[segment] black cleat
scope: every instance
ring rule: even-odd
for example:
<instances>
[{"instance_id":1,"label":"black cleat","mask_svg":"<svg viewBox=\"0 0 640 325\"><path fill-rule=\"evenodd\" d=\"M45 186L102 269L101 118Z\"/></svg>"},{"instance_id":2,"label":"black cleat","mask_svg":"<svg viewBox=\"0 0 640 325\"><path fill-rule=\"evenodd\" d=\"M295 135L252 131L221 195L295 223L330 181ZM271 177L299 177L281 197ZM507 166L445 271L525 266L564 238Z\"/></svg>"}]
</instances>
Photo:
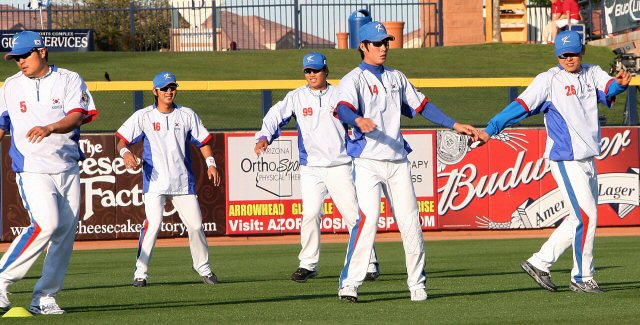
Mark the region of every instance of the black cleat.
<instances>
[{"instance_id":1,"label":"black cleat","mask_svg":"<svg viewBox=\"0 0 640 325\"><path fill-rule=\"evenodd\" d=\"M380 275L380 273L376 271L377 272L367 272L366 277L365 275L364 281L376 281Z\"/></svg>"},{"instance_id":2,"label":"black cleat","mask_svg":"<svg viewBox=\"0 0 640 325\"><path fill-rule=\"evenodd\" d=\"M292 280L296 282L303 283L307 281L308 279L313 278L317 276L317 271L314 271L308 270L304 268L299 268L292 274L291 279Z\"/></svg>"},{"instance_id":3,"label":"black cleat","mask_svg":"<svg viewBox=\"0 0 640 325\"><path fill-rule=\"evenodd\" d=\"M527 261L526 261L521 264L522 269L528 273L541 287L545 289L553 292L557 292L557 287L551 280L550 273L539 270Z\"/></svg>"},{"instance_id":4,"label":"black cleat","mask_svg":"<svg viewBox=\"0 0 640 325\"><path fill-rule=\"evenodd\" d=\"M574 282L572 281L569 287L571 291L585 293L604 293L605 291L599 287L599 285L593 279L585 282L580 283Z\"/></svg>"},{"instance_id":5,"label":"black cleat","mask_svg":"<svg viewBox=\"0 0 640 325\"><path fill-rule=\"evenodd\" d=\"M206 284L210 285L214 285L218 283L218 279L216 275L212 272L211 273L205 276L202 276L203 282Z\"/></svg>"},{"instance_id":6,"label":"black cleat","mask_svg":"<svg viewBox=\"0 0 640 325\"><path fill-rule=\"evenodd\" d=\"M140 278L136 278L133 283L133 286L136 287L143 287L147 285L147 283L146 279Z\"/></svg>"}]
</instances>

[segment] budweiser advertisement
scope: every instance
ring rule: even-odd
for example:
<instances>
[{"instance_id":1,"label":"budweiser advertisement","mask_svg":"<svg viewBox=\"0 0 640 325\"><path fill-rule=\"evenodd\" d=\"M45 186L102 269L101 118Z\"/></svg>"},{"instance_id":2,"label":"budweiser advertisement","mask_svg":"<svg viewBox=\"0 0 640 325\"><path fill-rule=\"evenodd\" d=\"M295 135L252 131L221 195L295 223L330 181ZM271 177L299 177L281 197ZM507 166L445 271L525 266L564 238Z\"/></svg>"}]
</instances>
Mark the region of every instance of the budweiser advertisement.
<instances>
[{"instance_id":1,"label":"budweiser advertisement","mask_svg":"<svg viewBox=\"0 0 640 325\"><path fill-rule=\"evenodd\" d=\"M79 144L86 158L79 163L82 189L81 206L77 235L77 239L133 239L138 237L145 218L143 199L143 189L141 168L136 171L127 170L122 159L115 151L116 139L114 135L96 135L82 135ZM9 157L10 137L5 137L2 141L2 241L12 241L29 223L29 218L18 193L15 181L15 174L11 169L11 161ZM224 186L215 187L207 180L205 164L198 149L192 145L193 167L197 182L196 186L203 217L203 229L208 236L225 234ZM168 199L164 214L165 218L161 227L160 237L178 237L187 236L186 228ZM214 149L214 154L220 170L224 170L223 134L215 134L211 143ZM143 147L141 143L133 146L132 151L140 156Z\"/></svg>"},{"instance_id":2,"label":"budweiser advertisement","mask_svg":"<svg viewBox=\"0 0 640 325\"><path fill-rule=\"evenodd\" d=\"M448 131L438 131L438 170L437 183L439 199L439 229L513 229L550 227L558 225L569 213L569 206L563 201L547 161L542 158L545 149L546 133L544 129L509 129L493 138L487 145L471 149L460 143L464 141L446 140L455 145L442 145L442 140L449 138L465 138ZM639 192L639 128L603 128L602 132L601 155L596 158L598 173L599 208L598 225L605 226L640 225Z\"/></svg>"},{"instance_id":3,"label":"budweiser advertisement","mask_svg":"<svg viewBox=\"0 0 640 325\"><path fill-rule=\"evenodd\" d=\"M227 234L235 235L244 234L264 234L299 233L302 217L302 208L300 185L298 138L296 132L284 132L280 137L273 141L265 152L259 157L254 153L255 141L253 133L235 133L226 135L227 161ZM435 187L435 131L411 131L406 134L407 141L419 149L414 151L409 157L411 162L414 185L421 213L423 229L437 229L437 223ZM348 231L339 211L332 202L331 197L327 197L321 222L321 231L339 233ZM381 217L378 222L380 231L396 231L397 227L387 200L381 198Z\"/></svg>"}]
</instances>

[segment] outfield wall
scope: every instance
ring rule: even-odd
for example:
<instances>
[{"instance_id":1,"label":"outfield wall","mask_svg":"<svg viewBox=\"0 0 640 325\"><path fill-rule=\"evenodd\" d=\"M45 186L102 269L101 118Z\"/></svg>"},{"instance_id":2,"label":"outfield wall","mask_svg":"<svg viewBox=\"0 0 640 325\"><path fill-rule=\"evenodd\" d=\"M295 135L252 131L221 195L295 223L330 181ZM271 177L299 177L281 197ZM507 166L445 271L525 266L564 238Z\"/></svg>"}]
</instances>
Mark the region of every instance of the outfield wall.
<instances>
[{"instance_id":1,"label":"outfield wall","mask_svg":"<svg viewBox=\"0 0 640 325\"><path fill-rule=\"evenodd\" d=\"M450 131L422 130L405 130L406 138L414 150L409 157L424 230L524 229L556 226L568 213L567 206L560 197L548 165L541 157L545 147L546 131L539 129L509 129L485 146L471 149L466 146L466 139ZM213 133L214 155L224 180L222 187L214 187L206 179L205 164L198 151L192 150L205 232L209 236L298 233L300 227L301 211L297 141L297 132L286 132L270 146L266 154L258 158L253 151L253 133ZM111 134L89 134L81 136L80 145L87 158L80 164L83 196L77 239L136 239L144 221L141 172L125 170L122 160L115 151L116 138ZM640 127L612 127L603 129L602 154L597 161L599 173L599 226L640 226L639 192L640 156ZM2 204L1 209L2 241L11 241L30 221L18 194L8 152L12 138L8 136L2 140ZM187 237L182 223L169 202L160 237ZM321 224L324 232L347 232L339 212L329 198L325 205L325 215ZM388 201L382 199L379 231L397 231ZM139 154L142 146L137 144L132 150Z\"/></svg>"}]
</instances>

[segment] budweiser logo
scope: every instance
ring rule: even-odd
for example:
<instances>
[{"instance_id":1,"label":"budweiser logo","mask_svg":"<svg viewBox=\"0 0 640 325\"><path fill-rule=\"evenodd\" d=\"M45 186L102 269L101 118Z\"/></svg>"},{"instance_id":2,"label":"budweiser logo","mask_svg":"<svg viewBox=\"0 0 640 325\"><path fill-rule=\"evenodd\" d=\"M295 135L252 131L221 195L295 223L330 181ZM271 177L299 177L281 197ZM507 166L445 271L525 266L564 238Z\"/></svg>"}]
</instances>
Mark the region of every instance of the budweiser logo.
<instances>
[{"instance_id":1,"label":"budweiser logo","mask_svg":"<svg viewBox=\"0 0 640 325\"><path fill-rule=\"evenodd\" d=\"M507 131L494 137L494 139L503 142L512 149L518 151L513 166L503 171L493 173L486 175L479 175L477 166L470 163L451 170L444 170L438 173L439 184L443 184L442 179L446 180L445 185L437 189L441 195L439 201L439 211L442 216L450 210L458 211L463 209L471 204L475 198L482 198L493 195L498 192L504 192L517 187L521 184L528 184L534 181L538 181L545 177L550 171L550 167L545 158L541 158L524 163L527 154L526 141L522 134L518 134L517 143L513 143L516 137L510 136ZM632 143L630 136L630 130L625 130L620 133L617 133L610 138L604 137L601 141L601 155L595 158L602 160L618 154Z\"/></svg>"}]
</instances>

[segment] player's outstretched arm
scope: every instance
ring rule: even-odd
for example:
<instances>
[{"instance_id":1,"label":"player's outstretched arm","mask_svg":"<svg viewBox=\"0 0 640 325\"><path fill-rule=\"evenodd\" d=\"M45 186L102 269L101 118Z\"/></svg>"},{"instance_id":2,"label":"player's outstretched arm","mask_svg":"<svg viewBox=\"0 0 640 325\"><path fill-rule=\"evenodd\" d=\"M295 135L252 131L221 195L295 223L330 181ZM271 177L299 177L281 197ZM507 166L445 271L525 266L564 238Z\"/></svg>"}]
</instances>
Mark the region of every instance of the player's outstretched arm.
<instances>
[{"instance_id":1,"label":"player's outstretched arm","mask_svg":"<svg viewBox=\"0 0 640 325\"><path fill-rule=\"evenodd\" d=\"M135 170L139 167L141 160L132 153L128 148L126 144L123 140L120 140L117 145L117 150L124 161L127 169Z\"/></svg>"},{"instance_id":2,"label":"player's outstretched arm","mask_svg":"<svg viewBox=\"0 0 640 325\"><path fill-rule=\"evenodd\" d=\"M81 127L84 116L81 112L75 112L68 115L62 119L54 123L44 126L38 126L34 127L27 132L26 136L31 143L39 143L46 137L53 133L57 133L62 134L70 132L77 128Z\"/></svg>"},{"instance_id":3,"label":"player's outstretched arm","mask_svg":"<svg viewBox=\"0 0 640 325\"><path fill-rule=\"evenodd\" d=\"M260 138L256 144L254 150L257 156L259 156L268 148L269 144L267 139L263 137L264 138Z\"/></svg>"},{"instance_id":4,"label":"player's outstretched arm","mask_svg":"<svg viewBox=\"0 0 640 325\"><path fill-rule=\"evenodd\" d=\"M207 165L207 171L208 179L212 181L215 187L220 185L220 177L215 160L213 156L213 151L210 145L206 144L199 148L204 158Z\"/></svg>"}]
</instances>

